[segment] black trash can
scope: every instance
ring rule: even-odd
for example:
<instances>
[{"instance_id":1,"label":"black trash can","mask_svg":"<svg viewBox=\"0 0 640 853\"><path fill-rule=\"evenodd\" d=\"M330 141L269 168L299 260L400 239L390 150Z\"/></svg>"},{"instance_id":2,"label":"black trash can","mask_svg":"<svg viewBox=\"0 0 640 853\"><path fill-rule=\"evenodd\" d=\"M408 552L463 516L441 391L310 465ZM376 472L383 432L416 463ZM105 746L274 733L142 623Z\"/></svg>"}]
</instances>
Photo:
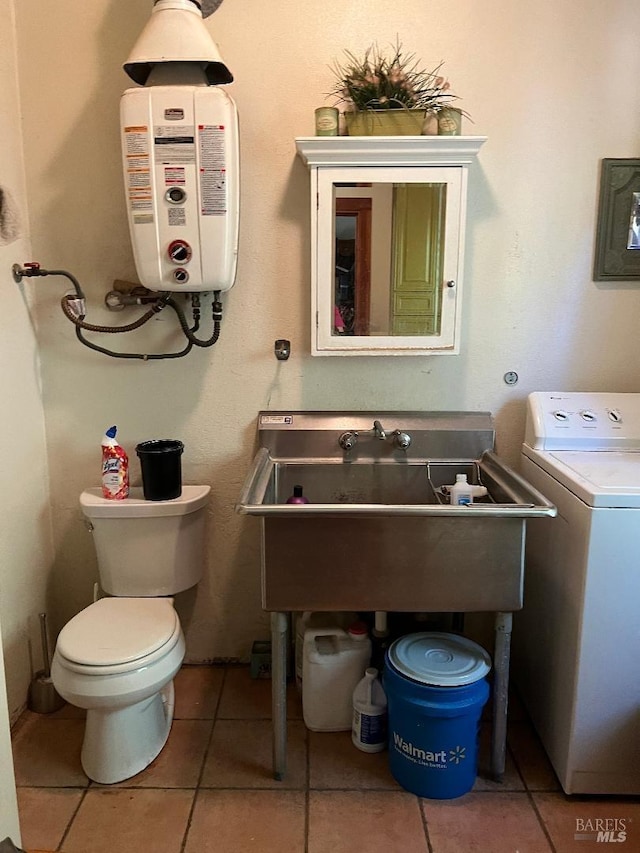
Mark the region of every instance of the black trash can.
<instances>
[{"instance_id":1,"label":"black trash can","mask_svg":"<svg viewBox=\"0 0 640 853\"><path fill-rule=\"evenodd\" d=\"M180 497L182 489L181 472L181 456L185 447L180 440L151 440L140 443L136 446L136 452L140 460L141 467L144 499L152 501L160 501L173 499Z\"/></svg>"}]
</instances>

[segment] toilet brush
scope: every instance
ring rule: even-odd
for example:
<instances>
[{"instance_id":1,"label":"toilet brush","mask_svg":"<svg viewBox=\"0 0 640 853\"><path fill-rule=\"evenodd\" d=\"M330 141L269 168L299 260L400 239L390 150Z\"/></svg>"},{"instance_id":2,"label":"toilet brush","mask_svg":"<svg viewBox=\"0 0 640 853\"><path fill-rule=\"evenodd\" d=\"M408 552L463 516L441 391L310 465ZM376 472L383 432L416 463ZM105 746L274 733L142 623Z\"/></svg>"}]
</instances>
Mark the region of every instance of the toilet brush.
<instances>
[{"instance_id":1,"label":"toilet brush","mask_svg":"<svg viewBox=\"0 0 640 853\"><path fill-rule=\"evenodd\" d=\"M41 633L42 650L44 669L36 673L29 687L28 708L36 713L45 714L51 713L61 708L65 703L55 689L51 678L49 648L46 618L46 613L39 614Z\"/></svg>"}]
</instances>

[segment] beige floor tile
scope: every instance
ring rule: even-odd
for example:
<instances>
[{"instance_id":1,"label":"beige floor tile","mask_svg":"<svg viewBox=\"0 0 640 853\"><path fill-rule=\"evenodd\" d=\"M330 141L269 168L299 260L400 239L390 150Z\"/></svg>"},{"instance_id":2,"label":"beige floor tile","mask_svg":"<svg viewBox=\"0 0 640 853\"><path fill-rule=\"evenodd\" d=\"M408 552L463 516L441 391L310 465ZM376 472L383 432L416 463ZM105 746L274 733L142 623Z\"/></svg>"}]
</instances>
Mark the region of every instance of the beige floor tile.
<instances>
[{"instance_id":1,"label":"beige floor tile","mask_svg":"<svg viewBox=\"0 0 640 853\"><path fill-rule=\"evenodd\" d=\"M529 722L514 722L509 725L508 740L509 746L528 790L547 791L559 790L560 786L552 766L535 731Z\"/></svg>"},{"instance_id":2,"label":"beige floor tile","mask_svg":"<svg viewBox=\"0 0 640 853\"><path fill-rule=\"evenodd\" d=\"M174 719L214 719L224 676L224 668L220 667L208 666L184 665L178 673L174 681L176 701Z\"/></svg>"},{"instance_id":3,"label":"beige floor tile","mask_svg":"<svg viewBox=\"0 0 640 853\"><path fill-rule=\"evenodd\" d=\"M511 756L507 749L504 776L500 782L495 781L492 777L491 759L492 739L492 725L489 721L481 724L478 764L478 775L473 788L474 791L494 791L498 792L511 791L525 791L525 785Z\"/></svg>"},{"instance_id":4,"label":"beige floor tile","mask_svg":"<svg viewBox=\"0 0 640 853\"><path fill-rule=\"evenodd\" d=\"M549 843L526 793L473 793L451 800L423 800L422 804L432 853L507 853L553 853Z\"/></svg>"},{"instance_id":5,"label":"beige floor tile","mask_svg":"<svg viewBox=\"0 0 640 853\"><path fill-rule=\"evenodd\" d=\"M405 792L312 791L309 795L309 834L308 853L353 853L358 850L374 853L427 853L428 849L418 798Z\"/></svg>"},{"instance_id":6,"label":"beige floor tile","mask_svg":"<svg viewBox=\"0 0 640 853\"><path fill-rule=\"evenodd\" d=\"M198 792L184 853L302 853L305 849L305 793L295 791L220 791L207 790Z\"/></svg>"},{"instance_id":7,"label":"beige floor tile","mask_svg":"<svg viewBox=\"0 0 640 853\"><path fill-rule=\"evenodd\" d=\"M223 692L218 711L218 719L271 719L271 679L251 679L249 667L230 667L226 672ZM301 701L294 684L289 684L287 691L287 715L289 720L302 719L302 712Z\"/></svg>"},{"instance_id":8,"label":"beige floor tile","mask_svg":"<svg viewBox=\"0 0 640 853\"><path fill-rule=\"evenodd\" d=\"M226 788L303 788L306 783L306 730L302 722L296 721L288 723L287 773L284 781L277 781L273 778L272 765L272 731L271 722L267 720L219 720L215 723L209 752L205 764L201 785L205 787Z\"/></svg>"},{"instance_id":9,"label":"beige floor tile","mask_svg":"<svg viewBox=\"0 0 640 853\"><path fill-rule=\"evenodd\" d=\"M86 709L81 708L65 703L59 710L47 715L49 719L86 719Z\"/></svg>"},{"instance_id":10,"label":"beige floor tile","mask_svg":"<svg viewBox=\"0 0 640 853\"><path fill-rule=\"evenodd\" d=\"M113 853L117 851L147 851L151 853L180 853L195 792L182 790L158 790L102 789L94 788L87 792L61 848L62 853Z\"/></svg>"},{"instance_id":11,"label":"beige floor tile","mask_svg":"<svg viewBox=\"0 0 640 853\"><path fill-rule=\"evenodd\" d=\"M17 788L18 805L23 847L29 849L56 850L62 839L68 825L78 807L86 789L60 788Z\"/></svg>"},{"instance_id":12,"label":"beige floor tile","mask_svg":"<svg viewBox=\"0 0 640 853\"><path fill-rule=\"evenodd\" d=\"M88 780L81 767L80 756L85 724L83 719L50 719L45 716L33 714L26 719L14 730L13 741L13 750L16 785L21 786L82 787L88 785Z\"/></svg>"},{"instance_id":13,"label":"beige floor tile","mask_svg":"<svg viewBox=\"0 0 640 853\"><path fill-rule=\"evenodd\" d=\"M353 745L350 732L323 733L309 732L309 763L310 769L309 788L314 789L382 789L399 790L399 786L392 777L388 767L388 752L369 754L362 752Z\"/></svg>"},{"instance_id":14,"label":"beige floor tile","mask_svg":"<svg viewBox=\"0 0 640 853\"><path fill-rule=\"evenodd\" d=\"M168 741L159 755L144 771L112 787L195 788L198 783L211 732L212 720L174 720Z\"/></svg>"},{"instance_id":15,"label":"beige floor tile","mask_svg":"<svg viewBox=\"0 0 640 853\"><path fill-rule=\"evenodd\" d=\"M623 851L640 851L640 800L636 798L609 798L577 797L569 798L562 793L541 793L533 793L533 799L553 843L556 853L579 853L586 851L604 849L612 842ZM615 837L609 842L597 841L597 820L610 822L600 824L600 828L614 833ZM624 841L616 833L625 832ZM586 834L590 838L575 838Z\"/></svg>"}]
</instances>

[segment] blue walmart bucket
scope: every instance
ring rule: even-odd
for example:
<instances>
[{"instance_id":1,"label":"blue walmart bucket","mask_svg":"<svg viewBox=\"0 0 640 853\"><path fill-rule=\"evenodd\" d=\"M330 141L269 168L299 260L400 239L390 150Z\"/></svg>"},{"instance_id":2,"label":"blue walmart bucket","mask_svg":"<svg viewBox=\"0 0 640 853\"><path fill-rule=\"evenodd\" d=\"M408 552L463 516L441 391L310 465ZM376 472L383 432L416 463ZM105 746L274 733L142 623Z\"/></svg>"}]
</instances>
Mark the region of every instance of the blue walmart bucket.
<instances>
[{"instance_id":1,"label":"blue walmart bucket","mask_svg":"<svg viewBox=\"0 0 640 853\"><path fill-rule=\"evenodd\" d=\"M484 649L466 638L451 634L432 632L407 635L395 641L388 650L385 658L384 685L388 700L389 764L392 775L404 789L423 797L438 799L450 799L461 796L472 789L477 775L479 723L483 707L489 697L489 686L485 677L492 667L490 657Z\"/></svg>"}]
</instances>

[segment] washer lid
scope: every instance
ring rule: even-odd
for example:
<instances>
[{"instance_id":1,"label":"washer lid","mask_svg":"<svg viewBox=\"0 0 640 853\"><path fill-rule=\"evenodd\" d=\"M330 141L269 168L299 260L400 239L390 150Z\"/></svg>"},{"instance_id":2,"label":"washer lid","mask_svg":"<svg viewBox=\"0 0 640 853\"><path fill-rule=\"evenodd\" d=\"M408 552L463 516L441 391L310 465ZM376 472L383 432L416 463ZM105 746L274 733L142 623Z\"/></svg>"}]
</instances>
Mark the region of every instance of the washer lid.
<instances>
[{"instance_id":1,"label":"washer lid","mask_svg":"<svg viewBox=\"0 0 640 853\"><path fill-rule=\"evenodd\" d=\"M589 506L596 508L602 507L635 509L640 507L640 451L539 451L523 446L523 453Z\"/></svg>"},{"instance_id":2,"label":"washer lid","mask_svg":"<svg viewBox=\"0 0 640 853\"><path fill-rule=\"evenodd\" d=\"M126 663L146 657L156 651L169 641L179 624L177 614L173 607L173 599L141 598L103 598L83 610L70 620L60 633L57 642L57 650L67 660L89 666L108 666L120 663Z\"/></svg>"},{"instance_id":3,"label":"washer lid","mask_svg":"<svg viewBox=\"0 0 640 853\"><path fill-rule=\"evenodd\" d=\"M491 659L488 653L479 645L461 636L438 632L426 632L407 635L396 640L388 650L389 660L398 672L411 679L429 685L452 687L470 684L483 678L491 669Z\"/></svg>"}]
</instances>

